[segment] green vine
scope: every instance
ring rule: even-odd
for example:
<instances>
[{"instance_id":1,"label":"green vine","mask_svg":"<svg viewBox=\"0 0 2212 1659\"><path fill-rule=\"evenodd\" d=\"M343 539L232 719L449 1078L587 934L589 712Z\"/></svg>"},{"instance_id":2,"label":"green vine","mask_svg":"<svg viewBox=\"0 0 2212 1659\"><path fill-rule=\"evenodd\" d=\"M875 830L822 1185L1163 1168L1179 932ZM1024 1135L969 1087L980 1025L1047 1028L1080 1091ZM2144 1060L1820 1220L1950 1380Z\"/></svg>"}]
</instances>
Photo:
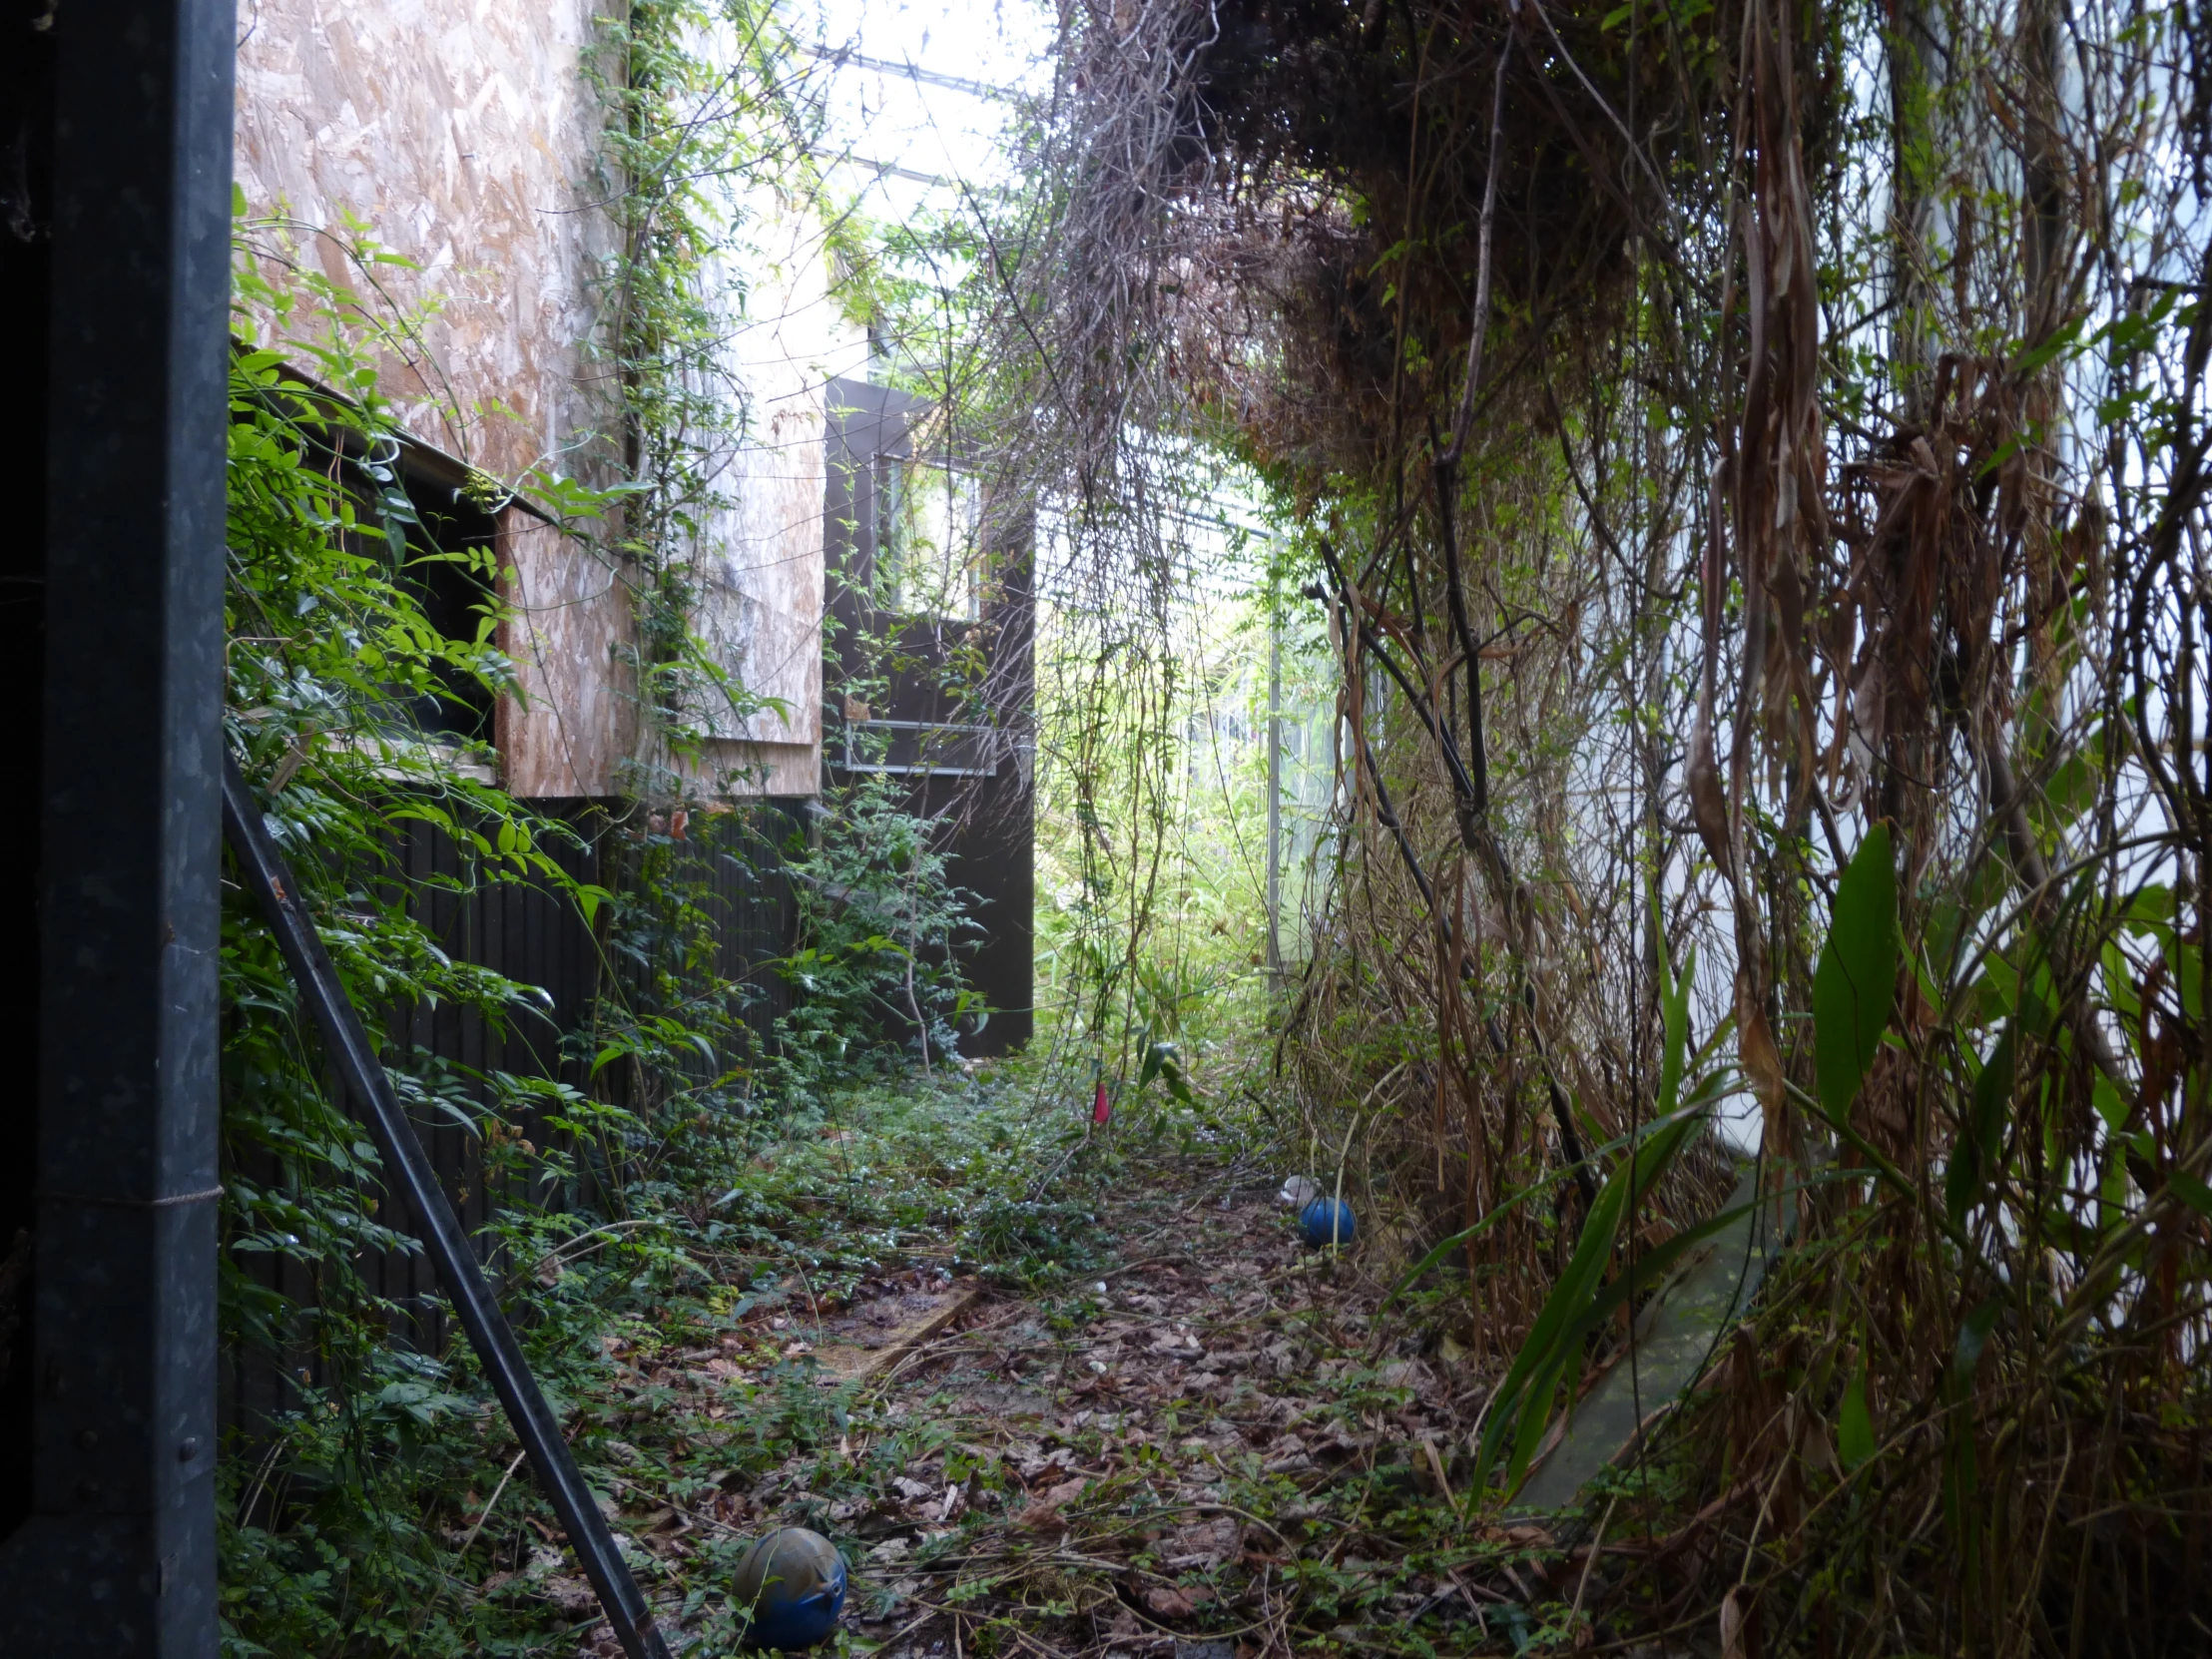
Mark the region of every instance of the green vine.
<instances>
[{"instance_id":1,"label":"green vine","mask_svg":"<svg viewBox=\"0 0 2212 1659\"><path fill-rule=\"evenodd\" d=\"M529 1195L573 1195L592 1149L618 1144L628 1116L549 1079L472 1072L409 1045L404 1012L419 1005L467 1009L496 1034L537 1002L531 988L449 954L423 915L424 898L523 882L553 889L590 913L609 895L570 876L557 853L572 832L479 779L475 746L426 735L420 713L457 694L507 691L512 668L491 643L498 616L489 553L442 545L401 484L399 427L376 391L375 355L391 340L392 320L294 255L282 225L240 222L229 452L227 741L255 784L301 892L358 1007L387 1011L381 1057L416 1117L461 1123L480 1141L481 1175L534 1217ZM466 1360L395 1341L428 1311L375 1293L361 1272L364 1256L416 1248L379 1215L375 1151L330 1094L287 970L249 899L228 884L224 922L222 1321L235 1383L258 1399L272 1379L284 1383L274 1409L237 1401L219 1480L226 1654L475 1652L482 1636L449 1593L450 1554L423 1520L439 1491L465 1481L475 1464L481 1403ZM421 601L427 574L458 564L485 592L473 636L456 639L434 626ZM409 837L428 831L454 848L454 874L406 882L402 854ZM393 257L358 239L343 249L357 271ZM560 1327L543 1321L532 1342L559 1346ZM298 366L343 396L302 384Z\"/></svg>"},{"instance_id":2,"label":"green vine","mask_svg":"<svg viewBox=\"0 0 2212 1659\"><path fill-rule=\"evenodd\" d=\"M749 389L726 365L721 350L748 297L733 250L742 248L748 220L741 187L774 181L792 159L791 112L777 89L790 46L770 7L755 0L642 0L622 15L601 17L599 48L586 70L604 110L601 187L613 223L614 249L597 275L606 318L600 341L618 403L609 425L619 435L622 514L616 548L629 574L637 638L628 653L642 719L639 751L626 761L627 787L648 803L682 802L695 792L687 781L715 727L780 705L744 687L697 630L713 518L733 505L717 463L745 438L752 414Z\"/></svg>"}]
</instances>

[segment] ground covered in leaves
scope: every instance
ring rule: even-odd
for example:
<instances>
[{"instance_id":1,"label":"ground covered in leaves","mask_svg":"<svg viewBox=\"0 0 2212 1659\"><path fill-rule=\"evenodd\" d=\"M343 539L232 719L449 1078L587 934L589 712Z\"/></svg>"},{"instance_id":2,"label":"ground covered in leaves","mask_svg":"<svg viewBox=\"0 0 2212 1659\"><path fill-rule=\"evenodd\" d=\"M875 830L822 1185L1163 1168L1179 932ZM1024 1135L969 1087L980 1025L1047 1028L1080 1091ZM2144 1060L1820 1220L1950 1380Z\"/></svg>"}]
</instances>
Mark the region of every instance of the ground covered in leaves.
<instances>
[{"instance_id":1,"label":"ground covered in leaves","mask_svg":"<svg viewBox=\"0 0 2212 1659\"><path fill-rule=\"evenodd\" d=\"M572 1437L679 1647L714 1655L735 1650L743 1624L723 1593L744 1546L770 1527L803 1523L830 1536L853 1569L840 1649L900 1656L1173 1654L1185 1659L1338 1652L1509 1653L1613 1644L1606 1607L1649 1629L1635 1569L1654 1548L1617 1519L1592 1553L1587 1519L1512 1522L1473 1514L1459 1485L1489 1380L1424 1318L1375 1318L1393 1263L1386 1240L1340 1257L1302 1247L1275 1196L1283 1171L1230 1154L1218 1129L1140 1151L1078 1146L1040 1173L1059 1200L995 1196L999 1246L1030 1246L1019 1272L975 1261L975 1217L966 1254L929 1226L866 1231L865 1259L825 1249L840 1236L838 1195L879 1222L884 1186L915 1179L853 1158L866 1131L829 1122L779 1153L827 1176L815 1214L817 1269L763 1270L758 1237L734 1280L709 1277L603 1333L599 1365L576 1380ZM550 1519L530 1512L479 1593L574 1616L565 1654L618 1652ZM488 1504L474 1492L455 1529L484 1525Z\"/></svg>"}]
</instances>

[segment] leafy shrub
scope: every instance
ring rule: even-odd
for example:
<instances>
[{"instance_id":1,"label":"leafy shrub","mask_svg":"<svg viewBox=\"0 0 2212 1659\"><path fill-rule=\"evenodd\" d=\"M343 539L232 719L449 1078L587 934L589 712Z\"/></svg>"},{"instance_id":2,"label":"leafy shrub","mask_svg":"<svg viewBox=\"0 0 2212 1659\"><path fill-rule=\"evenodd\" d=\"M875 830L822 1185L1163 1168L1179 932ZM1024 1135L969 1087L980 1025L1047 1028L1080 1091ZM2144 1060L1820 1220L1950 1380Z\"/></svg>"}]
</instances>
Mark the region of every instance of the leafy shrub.
<instances>
[{"instance_id":1,"label":"leafy shrub","mask_svg":"<svg viewBox=\"0 0 2212 1659\"><path fill-rule=\"evenodd\" d=\"M913 1053L926 1069L933 1057L954 1056L962 1020L984 1013L979 997L962 983L959 958L974 947L970 893L947 878L949 855L935 844L938 824L903 810L887 782L870 777L828 798L828 814L815 844L787 863L798 894L799 922L795 947L781 967L801 998L779 1027L789 1064L800 1078L851 1067L869 1057Z\"/></svg>"}]
</instances>

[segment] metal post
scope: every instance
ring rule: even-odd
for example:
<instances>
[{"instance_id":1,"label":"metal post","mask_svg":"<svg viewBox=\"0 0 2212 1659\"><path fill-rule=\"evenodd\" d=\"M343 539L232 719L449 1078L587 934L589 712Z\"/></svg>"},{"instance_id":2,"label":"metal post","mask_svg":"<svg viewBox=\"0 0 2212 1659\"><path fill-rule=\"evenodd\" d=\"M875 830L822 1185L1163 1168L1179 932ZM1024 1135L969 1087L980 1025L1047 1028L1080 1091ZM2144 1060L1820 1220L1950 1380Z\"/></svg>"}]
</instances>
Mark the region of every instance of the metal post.
<instances>
[{"instance_id":1,"label":"metal post","mask_svg":"<svg viewBox=\"0 0 2212 1659\"><path fill-rule=\"evenodd\" d=\"M229 0L75 0L47 12L55 39L51 296L43 341L50 367L46 433L37 1181L34 1231L31 1516L0 1547L0 1655L210 1658L218 1651L213 1485L215 1461L219 758L222 687L227 333L234 16Z\"/></svg>"}]
</instances>

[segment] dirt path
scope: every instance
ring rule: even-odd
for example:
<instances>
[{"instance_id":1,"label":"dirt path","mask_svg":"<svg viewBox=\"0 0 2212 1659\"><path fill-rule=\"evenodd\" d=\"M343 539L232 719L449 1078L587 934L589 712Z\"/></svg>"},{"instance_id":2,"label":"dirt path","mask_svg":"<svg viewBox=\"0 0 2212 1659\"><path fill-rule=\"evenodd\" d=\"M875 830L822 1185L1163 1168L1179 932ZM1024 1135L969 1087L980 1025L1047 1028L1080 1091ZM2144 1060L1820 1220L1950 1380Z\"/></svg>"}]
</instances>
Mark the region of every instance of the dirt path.
<instances>
[{"instance_id":1,"label":"dirt path","mask_svg":"<svg viewBox=\"0 0 2212 1659\"><path fill-rule=\"evenodd\" d=\"M1181 1162L1124 1185L1105 1216L1122 1264L1060 1299L964 1291L925 1270L876 1286L848 1307L755 1314L708 1349L618 1354L632 1401L615 1489L626 1524L658 1559L673 1623L719 1654L718 1598L734 1548L775 1524L809 1524L834 1538L854 1570L844 1629L852 1647L897 1659L1021 1653L1231 1659L1331 1651L1499 1652L1592 1638L1577 1600L1593 1605L1607 1582L1538 1527L1462 1527L1453 1500L1482 1380L1411 1352L1411 1337L1375 1353L1370 1317L1379 1289L1360 1263L1301 1248L1268 1175ZM740 1452L810 1435L770 1467L748 1469ZM942 1327L909 1348L898 1336L919 1317Z\"/></svg>"}]
</instances>

